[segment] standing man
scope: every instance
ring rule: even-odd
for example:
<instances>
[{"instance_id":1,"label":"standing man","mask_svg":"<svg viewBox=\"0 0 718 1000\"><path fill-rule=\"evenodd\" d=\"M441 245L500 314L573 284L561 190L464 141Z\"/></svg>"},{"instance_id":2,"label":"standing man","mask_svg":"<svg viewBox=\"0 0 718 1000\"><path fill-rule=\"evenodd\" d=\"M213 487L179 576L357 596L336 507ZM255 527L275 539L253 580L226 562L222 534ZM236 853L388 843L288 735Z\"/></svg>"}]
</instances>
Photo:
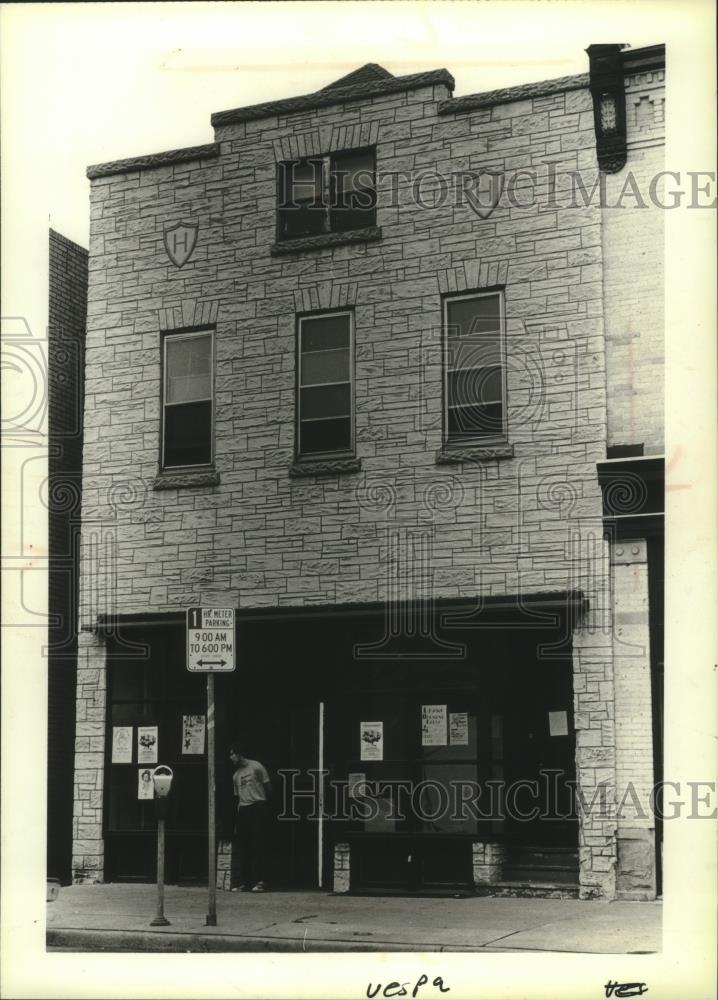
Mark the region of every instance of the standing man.
<instances>
[{"instance_id":1,"label":"standing man","mask_svg":"<svg viewBox=\"0 0 718 1000\"><path fill-rule=\"evenodd\" d=\"M234 795L238 801L236 827L241 884L231 891L266 892L266 853L269 830L269 801L271 794L270 778L264 766L260 762L246 758L237 744L230 746L230 757L235 768L233 776Z\"/></svg>"}]
</instances>

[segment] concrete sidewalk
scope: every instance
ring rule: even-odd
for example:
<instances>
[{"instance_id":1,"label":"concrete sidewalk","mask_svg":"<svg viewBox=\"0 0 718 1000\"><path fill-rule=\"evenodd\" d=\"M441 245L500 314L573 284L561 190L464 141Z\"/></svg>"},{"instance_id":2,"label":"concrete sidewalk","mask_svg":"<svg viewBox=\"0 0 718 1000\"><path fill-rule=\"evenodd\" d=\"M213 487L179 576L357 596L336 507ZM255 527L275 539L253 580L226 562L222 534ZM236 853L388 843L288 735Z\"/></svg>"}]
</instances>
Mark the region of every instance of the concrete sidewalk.
<instances>
[{"instance_id":1,"label":"concrete sidewalk","mask_svg":"<svg viewBox=\"0 0 718 1000\"><path fill-rule=\"evenodd\" d=\"M82 951L268 952L383 951L583 952L616 954L661 952L661 903L582 901L569 899L453 898L337 896L321 891L306 892L230 893L217 891L217 927L206 927L207 888L167 886L165 896L165 914L172 924L161 928L149 927L156 910L156 886L148 885L109 884L60 888L58 899L47 904L47 948Z\"/></svg>"}]
</instances>

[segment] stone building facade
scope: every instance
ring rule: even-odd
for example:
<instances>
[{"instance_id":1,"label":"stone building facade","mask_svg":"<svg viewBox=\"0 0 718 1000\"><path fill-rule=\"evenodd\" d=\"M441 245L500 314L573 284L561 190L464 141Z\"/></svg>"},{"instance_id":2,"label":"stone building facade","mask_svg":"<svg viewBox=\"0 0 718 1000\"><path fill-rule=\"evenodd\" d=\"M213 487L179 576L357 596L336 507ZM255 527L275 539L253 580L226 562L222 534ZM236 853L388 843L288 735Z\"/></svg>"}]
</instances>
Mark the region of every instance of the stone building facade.
<instances>
[{"instance_id":1,"label":"stone building facade","mask_svg":"<svg viewBox=\"0 0 718 1000\"><path fill-rule=\"evenodd\" d=\"M303 817L277 824L277 853L334 888L464 886L491 892L559 892L581 896L656 895L653 819L624 820L617 811L626 781L646 792L653 778L656 704L650 648L647 555L640 514L661 521L652 486L615 505L646 456L655 476L662 452L659 208L625 209L580 194L603 176L608 202L632 170L644 183L661 161L663 50L593 46L589 74L458 98L446 69L397 78L372 64L314 94L215 114L214 143L92 167L83 486L83 554L77 701L73 877L81 881L148 876L153 824L134 797L139 757L112 762L114 730L158 725L161 761L169 754L180 769L175 878L191 877L195 815L206 795L200 759L186 761L173 734L184 714L202 712L201 691L183 669L183 618L188 606L234 607L238 611L240 667L218 685L218 743L241 730L286 793L292 768L305 774L326 764L326 781L390 778L521 782L553 768L579 790L579 814L541 824L491 819L403 823ZM611 87L626 115L602 117L603 93L594 85L604 56L612 59ZM383 721L384 760L358 752L365 718ZM626 153L623 166L599 173L601 129ZM220 885L231 881L230 819L220 819ZM419 725L427 705L437 711L444 740Z\"/></svg>"}]
</instances>

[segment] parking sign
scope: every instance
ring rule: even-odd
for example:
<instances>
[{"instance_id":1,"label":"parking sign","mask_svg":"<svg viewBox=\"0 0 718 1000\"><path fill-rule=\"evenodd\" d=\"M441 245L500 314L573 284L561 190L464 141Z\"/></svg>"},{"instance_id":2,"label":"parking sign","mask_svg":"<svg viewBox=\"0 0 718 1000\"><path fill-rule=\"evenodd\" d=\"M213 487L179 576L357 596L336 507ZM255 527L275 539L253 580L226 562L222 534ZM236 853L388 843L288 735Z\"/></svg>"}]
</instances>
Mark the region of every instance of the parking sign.
<instances>
[{"instance_id":1,"label":"parking sign","mask_svg":"<svg viewBox=\"0 0 718 1000\"><path fill-rule=\"evenodd\" d=\"M218 672L230 672L235 670L235 612L233 608L195 608L187 608L187 669L191 672L213 673Z\"/></svg>"}]
</instances>

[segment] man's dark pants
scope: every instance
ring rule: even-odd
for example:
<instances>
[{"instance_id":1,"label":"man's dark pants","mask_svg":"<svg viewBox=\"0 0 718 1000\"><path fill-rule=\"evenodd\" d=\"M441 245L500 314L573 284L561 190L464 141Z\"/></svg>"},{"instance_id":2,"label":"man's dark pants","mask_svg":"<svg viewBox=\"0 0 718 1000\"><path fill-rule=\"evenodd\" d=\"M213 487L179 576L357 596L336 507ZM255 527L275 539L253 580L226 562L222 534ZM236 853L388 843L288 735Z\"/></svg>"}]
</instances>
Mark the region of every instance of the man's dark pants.
<instances>
[{"instance_id":1,"label":"man's dark pants","mask_svg":"<svg viewBox=\"0 0 718 1000\"><path fill-rule=\"evenodd\" d=\"M267 802L258 802L250 805L239 807L237 812L236 833L236 842L239 864L239 882L250 887L261 881L267 880L266 864L267 841L269 832L269 810Z\"/></svg>"}]
</instances>

